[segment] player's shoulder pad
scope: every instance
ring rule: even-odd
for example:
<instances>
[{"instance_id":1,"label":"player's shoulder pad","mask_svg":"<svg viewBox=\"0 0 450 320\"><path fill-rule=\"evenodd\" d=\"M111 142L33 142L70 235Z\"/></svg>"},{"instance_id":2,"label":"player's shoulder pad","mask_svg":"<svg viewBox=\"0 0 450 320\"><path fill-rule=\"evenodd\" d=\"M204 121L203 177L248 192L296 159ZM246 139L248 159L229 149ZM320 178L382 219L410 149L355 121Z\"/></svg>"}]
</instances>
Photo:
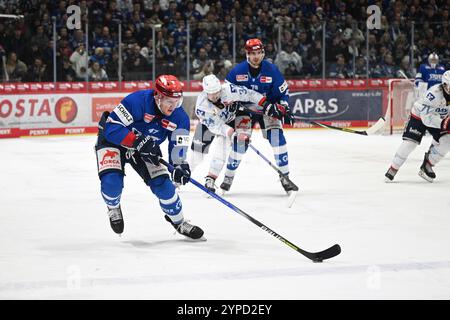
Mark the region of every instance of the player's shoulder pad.
<instances>
[{"instance_id":1,"label":"player's shoulder pad","mask_svg":"<svg viewBox=\"0 0 450 320\"><path fill-rule=\"evenodd\" d=\"M189 130L190 128L190 119L188 115L184 109L183 106L179 106L181 107L176 108L170 117L168 117L168 120L173 122L176 124L178 129L185 129Z\"/></svg>"}]
</instances>

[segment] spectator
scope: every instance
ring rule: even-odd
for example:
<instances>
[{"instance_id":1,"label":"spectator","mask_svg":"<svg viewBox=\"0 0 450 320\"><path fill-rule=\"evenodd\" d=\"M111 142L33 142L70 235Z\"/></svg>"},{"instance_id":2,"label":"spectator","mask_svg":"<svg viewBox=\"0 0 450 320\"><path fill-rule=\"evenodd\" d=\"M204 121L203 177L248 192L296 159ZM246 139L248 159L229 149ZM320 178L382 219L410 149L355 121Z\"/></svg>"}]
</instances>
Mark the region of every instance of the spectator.
<instances>
[{"instance_id":1,"label":"spectator","mask_svg":"<svg viewBox=\"0 0 450 320\"><path fill-rule=\"evenodd\" d=\"M356 59L355 63L355 67L354 76L356 79L362 79L367 78L367 67L365 58L362 56L358 56Z\"/></svg>"},{"instance_id":2,"label":"spectator","mask_svg":"<svg viewBox=\"0 0 450 320\"><path fill-rule=\"evenodd\" d=\"M88 77L89 81L108 81L108 76L106 72L102 67L99 62L95 61L96 62L93 62L91 66L88 70Z\"/></svg>"},{"instance_id":3,"label":"spectator","mask_svg":"<svg viewBox=\"0 0 450 320\"><path fill-rule=\"evenodd\" d=\"M125 69L125 78L128 80L147 80L147 74L148 68L147 61L145 57L141 55L139 45L135 44L136 45L132 45L131 49L128 53L126 57L124 65Z\"/></svg>"},{"instance_id":4,"label":"spectator","mask_svg":"<svg viewBox=\"0 0 450 320\"><path fill-rule=\"evenodd\" d=\"M207 4L207 0L200 0L200 2L197 2L195 5L195 10L203 17L205 17L208 12L210 8L211 7Z\"/></svg>"},{"instance_id":5,"label":"spectator","mask_svg":"<svg viewBox=\"0 0 450 320\"><path fill-rule=\"evenodd\" d=\"M105 55L109 57L111 54L111 52L114 47L114 42L111 36L109 28L106 26L102 28L102 30L101 35L95 39L94 43L94 47L95 49L100 48L102 48Z\"/></svg>"},{"instance_id":6,"label":"spectator","mask_svg":"<svg viewBox=\"0 0 450 320\"><path fill-rule=\"evenodd\" d=\"M9 81L22 81L23 77L25 76L27 71L27 67L26 64L17 58L17 54L14 52L10 52L8 58L6 62L6 71L8 75Z\"/></svg>"},{"instance_id":7,"label":"spectator","mask_svg":"<svg viewBox=\"0 0 450 320\"><path fill-rule=\"evenodd\" d=\"M36 34L31 38L30 44L36 44L40 49L44 49L49 41L49 39L45 33L44 32L44 27L41 25L39 25L36 30Z\"/></svg>"},{"instance_id":8,"label":"spectator","mask_svg":"<svg viewBox=\"0 0 450 320\"><path fill-rule=\"evenodd\" d=\"M214 72L214 64L213 60L209 59L206 52L205 48L201 48L198 53L198 57L194 59L192 63L192 67L193 79L195 80L199 80L203 79L203 77Z\"/></svg>"},{"instance_id":9,"label":"spectator","mask_svg":"<svg viewBox=\"0 0 450 320\"><path fill-rule=\"evenodd\" d=\"M338 55L336 61L336 63L334 63L330 66L329 75L330 78L337 78L341 79L350 78L352 77L352 74L350 70L346 64L345 59L343 55Z\"/></svg>"},{"instance_id":10,"label":"spectator","mask_svg":"<svg viewBox=\"0 0 450 320\"><path fill-rule=\"evenodd\" d=\"M84 43L79 43L77 49L74 51L70 57L70 61L75 72L77 81L81 81L85 80L87 74L88 64L88 55L85 49Z\"/></svg>"},{"instance_id":11,"label":"spectator","mask_svg":"<svg viewBox=\"0 0 450 320\"><path fill-rule=\"evenodd\" d=\"M50 81L50 78L48 70L41 57L35 57L34 60L34 64L29 67L27 73L26 77L26 81L31 82L45 82Z\"/></svg>"},{"instance_id":12,"label":"spectator","mask_svg":"<svg viewBox=\"0 0 450 320\"><path fill-rule=\"evenodd\" d=\"M62 65L58 68L57 73L57 80L60 81L64 81L71 82L76 80L76 74L72 67L72 65L68 57L63 57Z\"/></svg>"},{"instance_id":13,"label":"spectator","mask_svg":"<svg viewBox=\"0 0 450 320\"><path fill-rule=\"evenodd\" d=\"M294 51L291 44L286 45L286 50L283 50L278 53L275 60L275 63L279 69L282 74L286 73L287 69L294 74L299 74L303 66L302 59L298 53Z\"/></svg>"},{"instance_id":14,"label":"spectator","mask_svg":"<svg viewBox=\"0 0 450 320\"><path fill-rule=\"evenodd\" d=\"M90 57L90 61L91 63L98 62L102 68L105 65L106 61L104 55L104 49L101 47L97 47L95 50L95 54Z\"/></svg>"},{"instance_id":15,"label":"spectator","mask_svg":"<svg viewBox=\"0 0 450 320\"><path fill-rule=\"evenodd\" d=\"M113 81L117 81L118 79L119 56L119 55L117 50L113 50L111 59L109 59L105 66L105 70L108 76L109 80Z\"/></svg>"}]
</instances>

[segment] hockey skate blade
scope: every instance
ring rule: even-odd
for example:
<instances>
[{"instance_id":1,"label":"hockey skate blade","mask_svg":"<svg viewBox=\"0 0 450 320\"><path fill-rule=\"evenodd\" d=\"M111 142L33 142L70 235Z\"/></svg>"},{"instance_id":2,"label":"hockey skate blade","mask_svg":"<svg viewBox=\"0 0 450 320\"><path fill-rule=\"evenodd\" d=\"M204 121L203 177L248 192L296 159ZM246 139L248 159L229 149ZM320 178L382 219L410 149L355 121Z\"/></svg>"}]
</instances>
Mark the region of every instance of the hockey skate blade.
<instances>
[{"instance_id":1,"label":"hockey skate blade","mask_svg":"<svg viewBox=\"0 0 450 320\"><path fill-rule=\"evenodd\" d=\"M291 191L291 194L289 195L288 202L287 201L288 208L291 208L293 205L296 199L298 192L299 191Z\"/></svg>"},{"instance_id":2,"label":"hockey skate blade","mask_svg":"<svg viewBox=\"0 0 450 320\"><path fill-rule=\"evenodd\" d=\"M203 242L207 241L207 237L206 239L203 235L201 238L197 239L193 239L189 237L185 236L181 236L185 239L182 239L187 242Z\"/></svg>"},{"instance_id":3,"label":"hockey skate blade","mask_svg":"<svg viewBox=\"0 0 450 320\"><path fill-rule=\"evenodd\" d=\"M431 183L433 183L433 180L435 179L428 177L421 169L418 174L420 177L427 181Z\"/></svg>"}]
</instances>

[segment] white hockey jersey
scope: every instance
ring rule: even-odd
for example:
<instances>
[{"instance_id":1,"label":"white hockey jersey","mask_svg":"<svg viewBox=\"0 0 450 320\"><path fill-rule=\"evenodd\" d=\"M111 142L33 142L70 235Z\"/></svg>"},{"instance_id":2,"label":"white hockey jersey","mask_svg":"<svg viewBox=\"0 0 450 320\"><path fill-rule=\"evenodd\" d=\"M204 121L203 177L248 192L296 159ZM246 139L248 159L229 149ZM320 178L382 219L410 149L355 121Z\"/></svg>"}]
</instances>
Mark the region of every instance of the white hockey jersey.
<instances>
[{"instance_id":1,"label":"white hockey jersey","mask_svg":"<svg viewBox=\"0 0 450 320\"><path fill-rule=\"evenodd\" d=\"M207 92L202 92L198 97L196 103L195 112L201 123L205 125L213 134L218 135L227 136L231 127L226 124L235 119L235 113L230 113L226 108L220 109L207 99ZM256 104L260 104L263 100L264 96L256 91L227 82L222 84L222 89L219 102L225 106L227 106L234 102L244 102Z\"/></svg>"},{"instance_id":2,"label":"white hockey jersey","mask_svg":"<svg viewBox=\"0 0 450 320\"><path fill-rule=\"evenodd\" d=\"M413 115L420 118L424 125L428 127L436 128L440 128L443 119L449 115L450 105L450 100L447 100L444 94L442 84L438 84L433 86L418 100L414 104L411 111Z\"/></svg>"}]
</instances>

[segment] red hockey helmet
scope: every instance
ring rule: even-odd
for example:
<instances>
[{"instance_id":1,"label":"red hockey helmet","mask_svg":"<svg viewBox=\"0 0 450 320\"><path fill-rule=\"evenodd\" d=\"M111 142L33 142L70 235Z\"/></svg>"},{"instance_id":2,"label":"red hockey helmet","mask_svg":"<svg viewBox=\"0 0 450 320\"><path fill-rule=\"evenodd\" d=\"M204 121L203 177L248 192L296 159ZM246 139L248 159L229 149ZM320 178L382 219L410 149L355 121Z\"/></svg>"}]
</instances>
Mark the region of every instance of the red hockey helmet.
<instances>
[{"instance_id":1,"label":"red hockey helmet","mask_svg":"<svg viewBox=\"0 0 450 320\"><path fill-rule=\"evenodd\" d=\"M262 41L256 38L246 40L245 49L247 53L255 51L260 50L264 51L264 47Z\"/></svg>"},{"instance_id":2,"label":"red hockey helmet","mask_svg":"<svg viewBox=\"0 0 450 320\"><path fill-rule=\"evenodd\" d=\"M179 98L183 96L182 86L181 82L174 76L172 75L161 75L156 79L155 84L155 89L157 93L163 95L167 97L175 98Z\"/></svg>"},{"instance_id":3,"label":"red hockey helmet","mask_svg":"<svg viewBox=\"0 0 450 320\"><path fill-rule=\"evenodd\" d=\"M173 75L160 75L155 82L155 93L156 91L155 99L158 107L163 114L168 115L172 113L174 109L179 107L182 105L183 97L182 83Z\"/></svg>"},{"instance_id":4,"label":"red hockey helmet","mask_svg":"<svg viewBox=\"0 0 450 320\"><path fill-rule=\"evenodd\" d=\"M250 39L246 41L245 48L247 60L250 65L254 68L258 68L262 62L264 58L265 53L264 51L264 47L261 41L261 40L254 38L255 39Z\"/></svg>"}]
</instances>

